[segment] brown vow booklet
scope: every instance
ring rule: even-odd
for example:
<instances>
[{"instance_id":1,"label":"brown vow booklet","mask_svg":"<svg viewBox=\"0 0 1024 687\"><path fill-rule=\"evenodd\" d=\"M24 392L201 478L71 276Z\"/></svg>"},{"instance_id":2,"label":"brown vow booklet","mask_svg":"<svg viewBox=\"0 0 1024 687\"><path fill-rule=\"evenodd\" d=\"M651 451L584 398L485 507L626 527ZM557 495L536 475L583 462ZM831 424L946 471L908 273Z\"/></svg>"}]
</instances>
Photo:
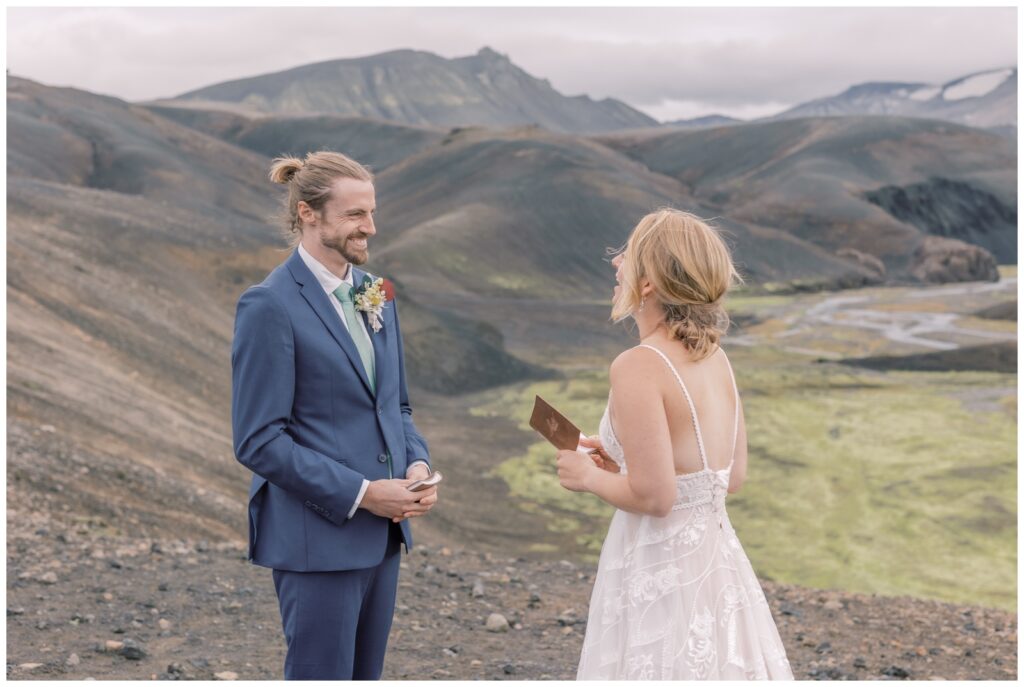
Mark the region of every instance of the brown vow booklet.
<instances>
[{"instance_id":1,"label":"brown vow booklet","mask_svg":"<svg viewBox=\"0 0 1024 687\"><path fill-rule=\"evenodd\" d=\"M601 468L614 472L619 472L618 465L603 451L599 449L579 449L580 440L583 436L578 427L538 395L535 400L534 408L530 420L530 426L536 430L558 449L563 450L580 450L598 458L601 462Z\"/></svg>"}]
</instances>

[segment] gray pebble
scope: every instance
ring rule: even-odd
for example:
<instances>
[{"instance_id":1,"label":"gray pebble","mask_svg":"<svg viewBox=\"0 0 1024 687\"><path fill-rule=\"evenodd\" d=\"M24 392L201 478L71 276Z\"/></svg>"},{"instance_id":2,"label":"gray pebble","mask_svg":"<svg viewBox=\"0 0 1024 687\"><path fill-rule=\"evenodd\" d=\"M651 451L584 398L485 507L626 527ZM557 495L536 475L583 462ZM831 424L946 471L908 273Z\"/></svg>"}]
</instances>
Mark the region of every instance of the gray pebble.
<instances>
[{"instance_id":1,"label":"gray pebble","mask_svg":"<svg viewBox=\"0 0 1024 687\"><path fill-rule=\"evenodd\" d=\"M140 660L148 655L145 651L138 643L131 639L125 638L120 654L130 660Z\"/></svg>"},{"instance_id":2,"label":"gray pebble","mask_svg":"<svg viewBox=\"0 0 1024 687\"><path fill-rule=\"evenodd\" d=\"M486 630L492 632L507 632L509 629L509 624L506 618L501 613L493 613L488 616L485 624Z\"/></svg>"}]
</instances>

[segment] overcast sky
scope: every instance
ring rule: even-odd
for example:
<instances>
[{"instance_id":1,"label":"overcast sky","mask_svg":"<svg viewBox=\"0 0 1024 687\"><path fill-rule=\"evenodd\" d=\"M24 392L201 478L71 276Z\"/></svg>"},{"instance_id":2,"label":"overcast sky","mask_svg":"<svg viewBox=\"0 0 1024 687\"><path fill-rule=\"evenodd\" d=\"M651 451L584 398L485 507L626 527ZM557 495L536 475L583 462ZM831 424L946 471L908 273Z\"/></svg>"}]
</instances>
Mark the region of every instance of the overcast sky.
<instances>
[{"instance_id":1,"label":"overcast sky","mask_svg":"<svg viewBox=\"0 0 1024 687\"><path fill-rule=\"evenodd\" d=\"M264 8L93 8L7 9L8 72L53 85L72 86L133 101L167 97L206 85L335 58L362 56L399 48L424 49L449 58L472 54L485 44L506 55L532 75L546 78L563 94L618 98L662 121L718 113L747 118L773 114L799 102L838 93L851 85L868 81L944 82L975 71L1016 65L1017 8L661 8L639 9L597 8Z\"/></svg>"}]
</instances>

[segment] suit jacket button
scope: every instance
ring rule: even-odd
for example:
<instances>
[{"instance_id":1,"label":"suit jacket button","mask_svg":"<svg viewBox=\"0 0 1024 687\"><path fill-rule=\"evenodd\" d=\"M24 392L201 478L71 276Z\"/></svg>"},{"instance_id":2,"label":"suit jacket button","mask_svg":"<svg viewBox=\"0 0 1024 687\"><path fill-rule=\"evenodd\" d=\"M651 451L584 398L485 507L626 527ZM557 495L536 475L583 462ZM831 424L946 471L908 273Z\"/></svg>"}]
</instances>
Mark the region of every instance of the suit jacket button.
<instances>
[{"instance_id":1,"label":"suit jacket button","mask_svg":"<svg viewBox=\"0 0 1024 687\"><path fill-rule=\"evenodd\" d=\"M377 413L378 415L382 415L382 408L378 407L377 409Z\"/></svg>"},{"instance_id":2,"label":"suit jacket button","mask_svg":"<svg viewBox=\"0 0 1024 687\"><path fill-rule=\"evenodd\" d=\"M379 454L377 460L381 463L386 463L387 461L387 455L385 454Z\"/></svg>"}]
</instances>

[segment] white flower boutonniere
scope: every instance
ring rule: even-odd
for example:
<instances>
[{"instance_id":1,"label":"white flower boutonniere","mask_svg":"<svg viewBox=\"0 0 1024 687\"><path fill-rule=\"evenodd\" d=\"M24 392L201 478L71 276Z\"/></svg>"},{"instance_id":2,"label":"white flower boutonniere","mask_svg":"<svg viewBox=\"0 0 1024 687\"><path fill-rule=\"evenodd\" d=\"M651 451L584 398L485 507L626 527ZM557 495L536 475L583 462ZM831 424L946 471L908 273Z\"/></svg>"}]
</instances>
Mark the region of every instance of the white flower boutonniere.
<instances>
[{"instance_id":1,"label":"white flower boutonniere","mask_svg":"<svg viewBox=\"0 0 1024 687\"><path fill-rule=\"evenodd\" d=\"M382 320L381 315L388 301L394 300L394 292L392 283L382 278L376 278L366 275L361 286L354 292L353 301L356 309L366 313L370 324L376 334L382 327Z\"/></svg>"}]
</instances>

